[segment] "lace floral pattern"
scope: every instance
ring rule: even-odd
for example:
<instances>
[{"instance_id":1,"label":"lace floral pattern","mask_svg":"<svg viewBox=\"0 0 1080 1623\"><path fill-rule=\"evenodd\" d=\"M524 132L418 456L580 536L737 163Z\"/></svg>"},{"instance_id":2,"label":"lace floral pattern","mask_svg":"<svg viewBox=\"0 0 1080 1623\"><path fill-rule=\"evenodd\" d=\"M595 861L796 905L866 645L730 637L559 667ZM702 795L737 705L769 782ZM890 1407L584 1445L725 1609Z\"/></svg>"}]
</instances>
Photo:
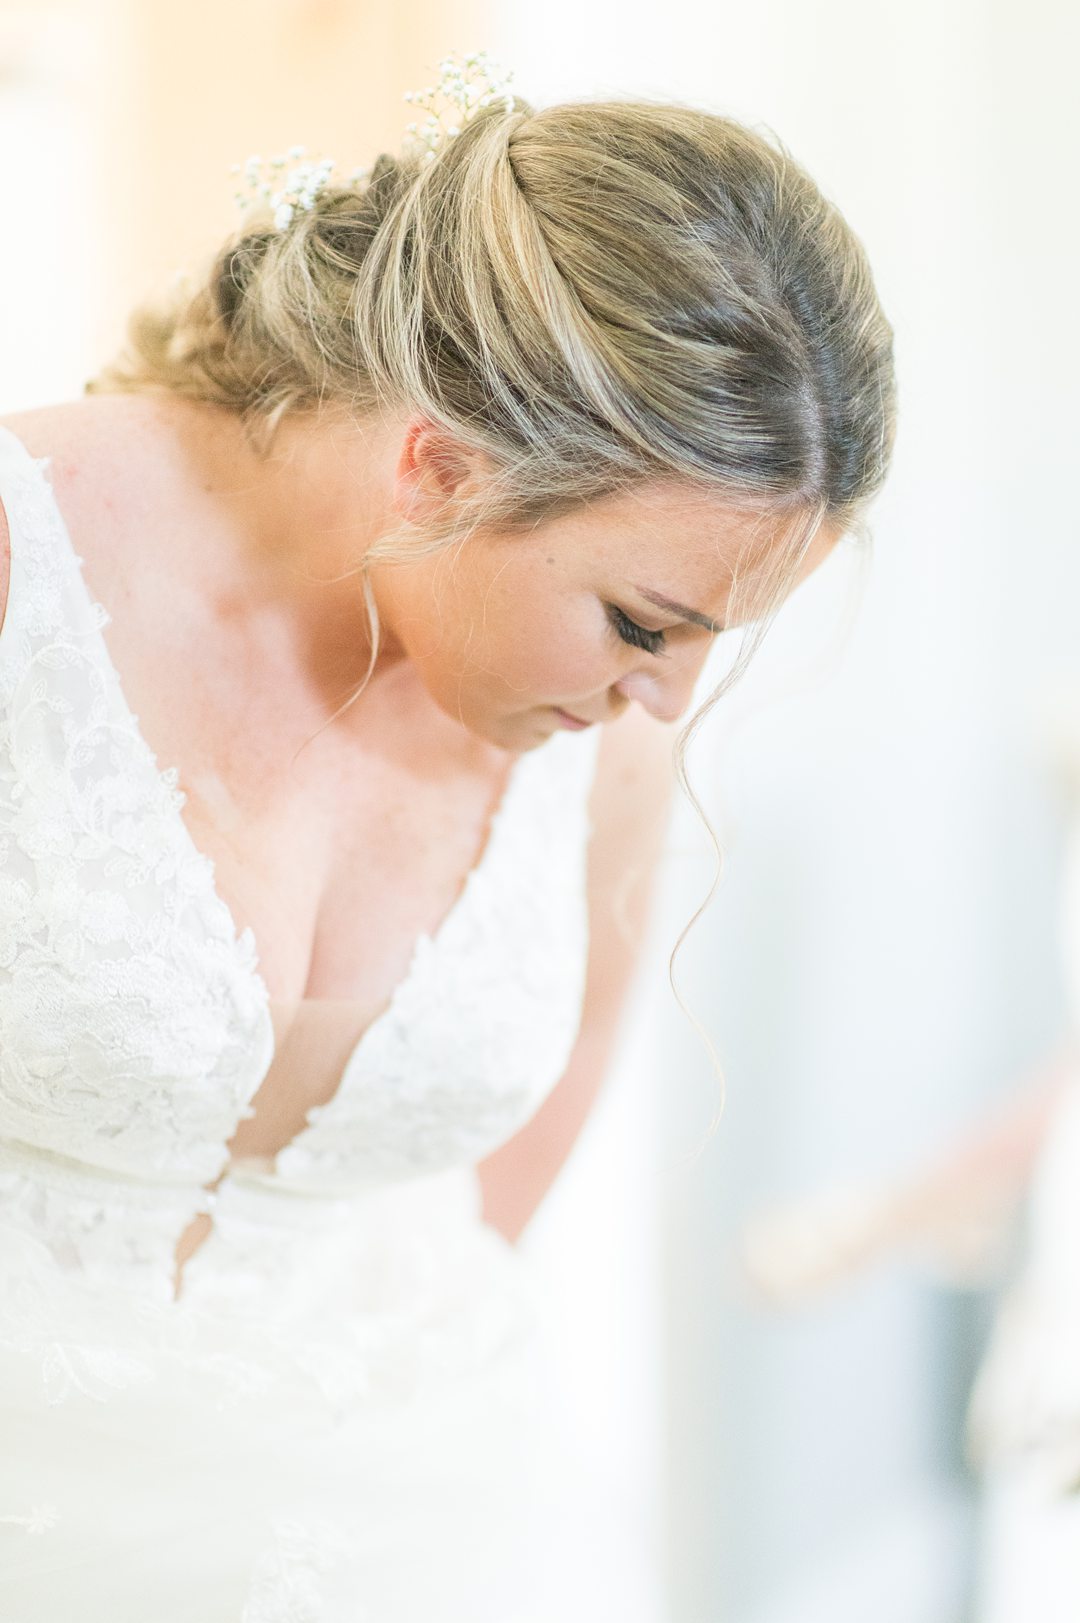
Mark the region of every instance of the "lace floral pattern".
<instances>
[{"instance_id":1,"label":"lace floral pattern","mask_svg":"<svg viewBox=\"0 0 1080 1623\"><path fill-rule=\"evenodd\" d=\"M435 937L420 937L409 971L386 1011L357 1045L333 1100L308 1112L308 1127L277 1156L275 1175L296 1188L345 1190L359 1174L383 1182L477 1161L511 1136L532 1114L565 1068L577 1032L586 965L587 925L585 906L586 792L593 761L569 733L521 761L491 831L484 861L471 874L464 894ZM544 852L543 875L538 872L537 850ZM563 744L562 758L547 752Z\"/></svg>"},{"instance_id":2,"label":"lace floral pattern","mask_svg":"<svg viewBox=\"0 0 1080 1623\"><path fill-rule=\"evenodd\" d=\"M173 1455L198 1437L246 1486L272 1491L259 1449L313 1461L314 1482L333 1474L365 1504L365 1423L397 1462L403 1426L438 1479L444 1425L461 1428L457 1452L471 1464L482 1440L496 1450L506 1429L489 1406L497 1392L508 1416L529 1402L536 1305L522 1259L481 1221L474 1163L522 1126L563 1072L580 1019L586 960L585 857L596 734L562 734L518 762L481 859L441 929L419 941L409 971L386 1011L359 1039L336 1092L272 1163L228 1165L228 1144L273 1061L274 1033L252 931L239 932L184 824L176 771L160 769L127 705L102 634L110 616L90 597L44 469L0 427L0 491L12 534L11 588L0 640L0 1415L27 1424L23 1456L0 1458L0 1600L7 1600L5 1550L80 1539L77 1517L57 1516L50 1495L67 1481L67 1452L89 1426L105 1460L151 1457L164 1485ZM359 1623L364 1596L324 1600L342 1554L336 1530L318 1516L276 1516L250 1575L242 1623ZM182 1295L174 1300L176 1242L200 1211L212 1216L210 1234L184 1264ZM39 1476L46 1436L57 1474Z\"/></svg>"},{"instance_id":3,"label":"lace floral pattern","mask_svg":"<svg viewBox=\"0 0 1080 1623\"><path fill-rule=\"evenodd\" d=\"M103 655L100 631L109 617L81 591L78 560L64 552L54 501L38 465L9 454L1 464L12 538L12 575L6 619L0 637L0 1136L49 1149L71 1159L139 1176L210 1181L224 1168L226 1142L261 1079L272 1034L249 934L236 940L229 914L214 893L212 864L193 849L177 809L185 801L172 773L159 773Z\"/></svg>"},{"instance_id":4,"label":"lace floral pattern","mask_svg":"<svg viewBox=\"0 0 1080 1623\"><path fill-rule=\"evenodd\" d=\"M0 638L0 1199L7 1222L44 1239L59 1265L162 1301L171 1293L175 1243L194 1216L226 1198L230 1215L188 1265L206 1281L215 1267L256 1294L287 1260L302 1273L312 1249L239 1222L232 1182L332 1199L474 1163L521 1127L557 1080L570 1054L579 1020L586 962L585 858L596 736L563 734L518 761L480 861L439 932L422 938L389 1007L360 1038L332 1100L309 1111L306 1126L267 1167L227 1167L227 1145L273 1060L274 1034L252 932L240 932L214 888L214 864L195 848L179 811L185 800L174 769L160 770L127 704L102 635L110 616L90 596L45 471L13 435L0 428L0 487L12 536L11 586ZM288 1220L302 1237L294 1203Z\"/></svg>"},{"instance_id":5,"label":"lace floral pattern","mask_svg":"<svg viewBox=\"0 0 1080 1623\"><path fill-rule=\"evenodd\" d=\"M319 1201L294 1226L280 1212L267 1218L235 1191L225 1219L224 1258L198 1272L179 1301L134 1290L103 1289L89 1274L55 1267L43 1240L0 1221L0 1408L16 1402L26 1413L65 1409L80 1417L122 1401L126 1429L234 1425L241 1437L257 1427L284 1440L324 1432L365 1411L405 1409L421 1395L475 1380L477 1372L528 1357L537 1308L516 1252L478 1220L479 1196L474 1172L456 1169L415 1185L383 1189L351 1203ZM280 1261L272 1292L267 1289L272 1257Z\"/></svg>"},{"instance_id":6,"label":"lace floral pattern","mask_svg":"<svg viewBox=\"0 0 1080 1623\"><path fill-rule=\"evenodd\" d=\"M269 1540L256 1559L248 1598L242 1614L241 1623L320 1623L325 1615L322 1605L323 1576L349 1554L349 1546L342 1533L323 1524L317 1527L283 1520L276 1525ZM357 1596L354 1623L364 1623L372 1615Z\"/></svg>"}]
</instances>

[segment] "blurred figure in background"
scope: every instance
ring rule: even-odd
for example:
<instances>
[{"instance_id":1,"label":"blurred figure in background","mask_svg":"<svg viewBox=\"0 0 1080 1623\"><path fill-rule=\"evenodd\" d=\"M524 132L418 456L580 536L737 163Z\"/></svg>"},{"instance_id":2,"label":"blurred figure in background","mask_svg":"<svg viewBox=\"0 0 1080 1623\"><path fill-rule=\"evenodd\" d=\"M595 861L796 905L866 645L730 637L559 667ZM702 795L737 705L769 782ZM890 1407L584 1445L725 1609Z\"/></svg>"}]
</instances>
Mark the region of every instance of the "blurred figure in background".
<instances>
[{"instance_id":1,"label":"blurred figure in background","mask_svg":"<svg viewBox=\"0 0 1080 1623\"><path fill-rule=\"evenodd\" d=\"M984 1476L976 1623L1072 1623L1080 1613L1080 983L1080 689L1054 693L1041 726L1069 814L1061 893L1060 935L1072 1013L1070 1029L968 1136L915 1172L881 1188L853 1182L760 1214L744 1230L741 1255L748 1283L759 1299L782 1308L811 1302L899 1252L913 1253L941 1277L961 1285L987 1285L1008 1265L1018 1210L1026 1204L1024 1260L1020 1275L1007 1291L971 1399L968 1417L969 1457Z\"/></svg>"}]
</instances>

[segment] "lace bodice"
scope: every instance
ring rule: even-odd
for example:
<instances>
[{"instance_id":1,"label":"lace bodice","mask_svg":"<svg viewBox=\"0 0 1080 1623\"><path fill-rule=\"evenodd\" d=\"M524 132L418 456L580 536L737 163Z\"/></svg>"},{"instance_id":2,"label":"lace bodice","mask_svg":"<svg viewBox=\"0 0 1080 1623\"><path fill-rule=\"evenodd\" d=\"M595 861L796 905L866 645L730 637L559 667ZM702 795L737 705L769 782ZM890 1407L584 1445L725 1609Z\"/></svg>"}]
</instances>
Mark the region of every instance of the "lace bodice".
<instances>
[{"instance_id":1,"label":"lace bodice","mask_svg":"<svg viewBox=\"0 0 1080 1623\"><path fill-rule=\"evenodd\" d=\"M174 768L159 768L125 699L102 633L111 616L90 595L47 476L47 459L33 459L10 431L0 428L0 488L11 535L11 580L0 644L0 1209L42 1238L65 1267L139 1279L161 1297L170 1287L177 1235L199 1210L212 1213L220 1246L250 1244L252 1210L297 1211L295 1196L332 1205L378 1187L470 1165L508 1139L533 1113L566 1066L580 1018L586 947L584 868L596 733L563 734L518 759L479 863L439 931L418 941L408 973L385 1012L356 1041L330 1102L309 1109L303 1129L274 1158L229 1163L227 1145L274 1059L275 1030L250 928L240 932L215 887L213 862L197 849L179 812L186 800ZM207 1272L215 1257L209 1244L188 1265Z\"/></svg>"}]
</instances>

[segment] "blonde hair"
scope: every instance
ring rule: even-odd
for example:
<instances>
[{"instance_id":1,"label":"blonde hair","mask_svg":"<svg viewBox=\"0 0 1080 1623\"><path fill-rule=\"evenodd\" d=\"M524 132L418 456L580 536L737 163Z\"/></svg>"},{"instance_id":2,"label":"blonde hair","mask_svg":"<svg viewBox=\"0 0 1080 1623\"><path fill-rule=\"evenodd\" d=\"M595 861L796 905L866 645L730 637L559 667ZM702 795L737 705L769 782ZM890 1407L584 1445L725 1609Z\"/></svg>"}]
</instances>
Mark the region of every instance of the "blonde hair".
<instances>
[{"instance_id":1,"label":"blonde hair","mask_svg":"<svg viewBox=\"0 0 1080 1623\"><path fill-rule=\"evenodd\" d=\"M886 474L896 429L892 331L881 309L861 241L780 142L726 117L678 105L632 100L484 109L441 146L433 162L382 154L362 189L329 189L282 230L258 224L235 235L202 283L164 308L136 312L126 353L88 386L92 390L161 390L236 410L258 446L268 444L283 414L330 406L358 418L404 409L421 413L488 458L495 472L481 495L451 514L437 535L398 531L379 540L364 562L406 556L464 537L483 525L521 529L649 478L685 479L772 521L790 522L737 664L687 726L676 750L681 786L701 813L685 774L685 746L708 710L744 669L821 523L856 533ZM367 591L374 651L379 628Z\"/></svg>"},{"instance_id":2,"label":"blonde hair","mask_svg":"<svg viewBox=\"0 0 1080 1623\"><path fill-rule=\"evenodd\" d=\"M131 321L129 349L89 389L159 389L235 409L264 441L283 413L334 403L359 418L384 409L417 409L490 457L498 473L483 505L488 522L527 525L650 476L703 482L737 503L820 511L850 529L883 481L894 432L893 336L876 297L864 251L848 225L781 145L730 119L675 105L632 101L483 109L428 162L380 156L363 190L330 189L282 231L263 224L241 232L226 246L203 284L162 309L142 309Z\"/></svg>"}]
</instances>

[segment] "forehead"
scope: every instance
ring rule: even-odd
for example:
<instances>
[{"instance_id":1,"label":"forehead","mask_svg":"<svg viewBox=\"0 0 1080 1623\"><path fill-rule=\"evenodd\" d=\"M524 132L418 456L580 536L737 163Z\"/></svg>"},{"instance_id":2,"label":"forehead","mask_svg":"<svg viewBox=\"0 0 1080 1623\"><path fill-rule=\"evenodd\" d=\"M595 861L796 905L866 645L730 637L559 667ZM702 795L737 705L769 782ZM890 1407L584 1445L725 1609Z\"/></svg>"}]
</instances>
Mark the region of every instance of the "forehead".
<instances>
[{"instance_id":1,"label":"forehead","mask_svg":"<svg viewBox=\"0 0 1080 1623\"><path fill-rule=\"evenodd\" d=\"M554 549L565 569L583 584L659 593L727 626L755 619L809 575L832 549L841 532L822 523L812 535L813 517L807 509L731 500L724 493L683 482L655 480L597 500L556 522L562 545Z\"/></svg>"},{"instance_id":2,"label":"forehead","mask_svg":"<svg viewBox=\"0 0 1080 1623\"><path fill-rule=\"evenodd\" d=\"M794 565L806 539L812 518L806 510L735 501L716 490L674 481L652 481L597 500L565 518L564 542L581 564L640 575L642 569L656 577L640 583L665 592L675 583L691 583L715 602L718 593L728 593L736 580L748 587L774 579L777 571ZM799 579L820 560L835 538L821 527L795 577Z\"/></svg>"}]
</instances>

